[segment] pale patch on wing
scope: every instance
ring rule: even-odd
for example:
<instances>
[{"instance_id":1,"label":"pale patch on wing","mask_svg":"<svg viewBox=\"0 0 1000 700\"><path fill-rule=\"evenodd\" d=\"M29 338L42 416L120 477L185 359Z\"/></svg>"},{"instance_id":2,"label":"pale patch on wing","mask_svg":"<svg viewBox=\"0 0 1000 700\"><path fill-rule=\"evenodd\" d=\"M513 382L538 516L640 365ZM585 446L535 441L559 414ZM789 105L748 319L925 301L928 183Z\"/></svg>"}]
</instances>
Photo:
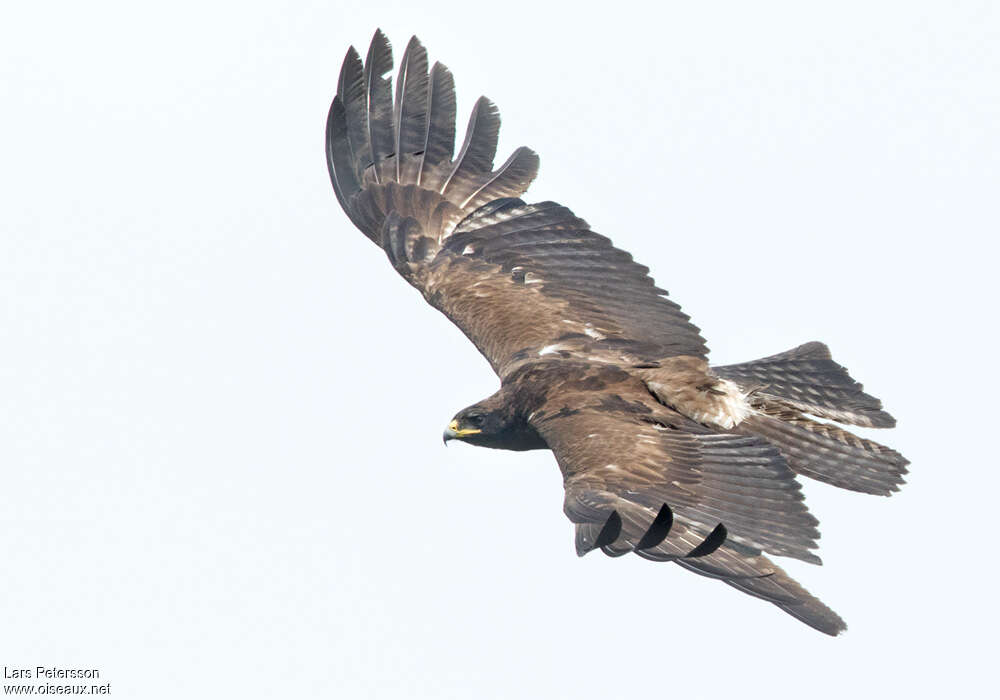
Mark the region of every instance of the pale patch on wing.
<instances>
[{"instance_id":1,"label":"pale patch on wing","mask_svg":"<svg viewBox=\"0 0 1000 700\"><path fill-rule=\"evenodd\" d=\"M718 413L719 423L728 429L734 427L748 417L752 411L751 407L745 395L735 383L728 380L721 379L715 388L723 392L720 403L721 407Z\"/></svg>"},{"instance_id":2,"label":"pale patch on wing","mask_svg":"<svg viewBox=\"0 0 1000 700\"><path fill-rule=\"evenodd\" d=\"M677 387L672 387L660 382L652 381L647 385L656 395L677 411L697 422L726 430L732 429L748 417L753 411L746 397L737 385L729 380L718 379L709 391L677 391Z\"/></svg>"},{"instance_id":3,"label":"pale patch on wing","mask_svg":"<svg viewBox=\"0 0 1000 700\"><path fill-rule=\"evenodd\" d=\"M544 346L538 353L539 356L544 356L550 354L556 353L562 350L569 349L565 346L557 343Z\"/></svg>"}]
</instances>

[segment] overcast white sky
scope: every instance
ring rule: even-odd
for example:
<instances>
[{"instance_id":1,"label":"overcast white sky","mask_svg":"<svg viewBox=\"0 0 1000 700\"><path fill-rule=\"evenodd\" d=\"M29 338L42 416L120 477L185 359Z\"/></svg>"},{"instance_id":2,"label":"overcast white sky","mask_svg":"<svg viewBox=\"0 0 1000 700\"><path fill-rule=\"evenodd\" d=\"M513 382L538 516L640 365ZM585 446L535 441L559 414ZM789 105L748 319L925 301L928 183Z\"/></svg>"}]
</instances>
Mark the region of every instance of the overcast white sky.
<instances>
[{"instance_id":1,"label":"overcast white sky","mask_svg":"<svg viewBox=\"0 0 1000 700\"><path fill-rule=\"evenodd\" d=\"M996 604L996 279L1000 129L1000 16L993 2L806 3L594 4L556 10L538 2L6 3L0 14L0 619L0 665L98 667L117 698L239 697L456 698L792 697L983 696L994 683ZM851 629L838 640L822 636L766 604L670 565L575 554L557 466L549 453L515 454L441 444L440 432L454 412L494 391L498 381L470 343L397 275L340 210L328 181L321 144L326 114L347 45L364 48L381 25L400 54L412 32L455 73L462 113L483 93L501 106L501 157L522 143L540 152L542 172L528 198L560 200L637 257L703 329L717 363L747 360L820 339L898 417L899 429L877 436L912 459L910 484L889 500L808 484L805 491L822 528L823 567L787 564L803 583L845 617Z\"/></svg>"}]
</instances>

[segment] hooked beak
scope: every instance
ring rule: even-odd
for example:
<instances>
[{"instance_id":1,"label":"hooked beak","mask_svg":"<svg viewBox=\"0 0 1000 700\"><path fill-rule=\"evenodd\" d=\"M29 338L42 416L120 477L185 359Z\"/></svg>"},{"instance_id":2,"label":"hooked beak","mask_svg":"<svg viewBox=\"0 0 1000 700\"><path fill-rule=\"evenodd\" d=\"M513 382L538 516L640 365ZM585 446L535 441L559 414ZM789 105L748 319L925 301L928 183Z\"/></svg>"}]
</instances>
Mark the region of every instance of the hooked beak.
<instances>
[{"instance_id":1,"label":"hooked beak","mask_svg":"<svg viewBox=\"0 0 1000 700\"><path fill-rule=\"evenodd\" d=\"M460 429L457 420L452 420L443 433L443 441L446 446L447 442L454 439L460 439L466 436L481 433L481 429Z\"/></svg>"}]
</instances>

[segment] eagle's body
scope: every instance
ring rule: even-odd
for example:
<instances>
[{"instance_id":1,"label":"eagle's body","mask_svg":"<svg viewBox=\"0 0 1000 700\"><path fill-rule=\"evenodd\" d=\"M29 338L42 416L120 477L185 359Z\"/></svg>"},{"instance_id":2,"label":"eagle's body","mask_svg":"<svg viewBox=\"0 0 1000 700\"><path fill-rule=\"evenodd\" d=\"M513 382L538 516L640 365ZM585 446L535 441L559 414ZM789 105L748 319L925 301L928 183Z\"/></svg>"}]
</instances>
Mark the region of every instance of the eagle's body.
<instances>
[{"instance_id":1,"label":"eagle's body","mask_svg":"<svg viewBox=\"0 0 1000 700\"><path fill-rule=\"evenodd\" d=\"M364 64L352 47L345 60L327 127L327 156L336 195L353 222L385 252L394 268L466 333L502 379L498 393L456 414L444 437L509 450L552 449L565 478L565 512L575 524L578 554L600 548L612 556L632 552L653 560L672 561L769 601L823 632L834 635L845 628L843 621L764 556L764 552L816 562L817 523L805 506L796 474L862 492L888 495L901 485L907 461L889 448L855 436L831 422L890 428L895 422L830 356L825 346L814 342L768 358L726 367L710 367L701 333L637 263L566 208L551 202L528 204L519 199L537 172L538 157L521 147L496 171L492 170L500 121L494 106L483 97L476 103L463 146L455 156L455 95L450 73L439 63L429 70L425 50L414 37L405 50L393 99L391 50L384 36L377 31Z\"/></svg>"}]
</instances>

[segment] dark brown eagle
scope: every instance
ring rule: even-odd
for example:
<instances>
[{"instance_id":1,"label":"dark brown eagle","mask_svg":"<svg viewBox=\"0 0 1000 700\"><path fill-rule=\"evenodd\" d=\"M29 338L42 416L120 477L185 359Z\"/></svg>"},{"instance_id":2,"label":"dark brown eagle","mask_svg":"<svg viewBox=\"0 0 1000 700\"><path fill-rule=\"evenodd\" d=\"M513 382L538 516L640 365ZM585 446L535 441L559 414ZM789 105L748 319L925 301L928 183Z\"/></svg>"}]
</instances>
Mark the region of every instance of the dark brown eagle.
<instances>
[{"instance_id":1,"label":"dark brown eagle","mask_svg":"<svg viewBox=\"0 0 1000 700\"><path fill-rule=\"evenodd\" d=\"M889 495L901 486L908 461L889 448L851 434L835 423L890 428L895 420L832 358L826 346L815 341L773 356L736 365L710 367L699 330L638 263L567 208L553 202L529 204L519 199L536 175L539 159L529 148L518 148L499 169L493 170L500 122L497 108L484 97L475 104L464 141L455 156L456 104L452 74L439 62L429 68L425 49L414 36L406 47L393 93L391 47L379 30L363 63L353 46L346 55L327 123L326 154L336 196L353 223L384 251L393 267L468 336L502 379L497 393L457 413L445 432L445 439L510 450L551 449L564 476L566 516L575 524L577 553L599 548L612 557L632 552L654 561L671 561L772 603L816 629L833 636L846 628L842 619L764 556L764 552L816 563L817 521L807 510L796 474L868 494Z\"/></svg>"}]
</instances>

